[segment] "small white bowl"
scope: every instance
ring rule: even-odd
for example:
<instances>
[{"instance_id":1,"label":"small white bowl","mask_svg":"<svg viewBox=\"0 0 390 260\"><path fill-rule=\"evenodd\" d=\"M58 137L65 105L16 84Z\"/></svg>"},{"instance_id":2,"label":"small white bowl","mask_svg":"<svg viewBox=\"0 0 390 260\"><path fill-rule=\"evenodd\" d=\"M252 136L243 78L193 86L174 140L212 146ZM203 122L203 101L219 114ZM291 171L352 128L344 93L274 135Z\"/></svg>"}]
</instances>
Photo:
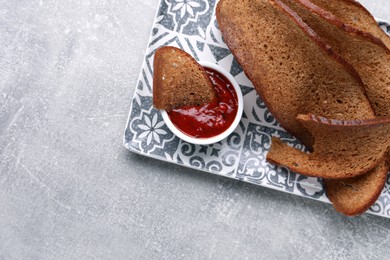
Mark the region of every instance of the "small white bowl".
<instances>
[{"instance_id":1,"label":"small white bowl","mask_svg":"<svg viewBox=\"0 0 390 260\"><path fill-rule=\"evenodd\" d=\"M237 95L238 103L238 108L236 116L233 122L228 129L221 133L215 136L207 138L197 138L187 135L177 128L172 122L169 117L167 112L165 110L161 110L162 117L168 127L176 136L185 141L193 144L204 145L215 143L220 141L224 139L230 135L234 131L238 125L241 119L243 111L243 96L240 87L234 78L231 74L221 67L215 64L210 62L200 61L199 63L204 67L213 69L213 70L217 71L226 77L230 82L233 86Z\"/></svg>"}]
</instances>

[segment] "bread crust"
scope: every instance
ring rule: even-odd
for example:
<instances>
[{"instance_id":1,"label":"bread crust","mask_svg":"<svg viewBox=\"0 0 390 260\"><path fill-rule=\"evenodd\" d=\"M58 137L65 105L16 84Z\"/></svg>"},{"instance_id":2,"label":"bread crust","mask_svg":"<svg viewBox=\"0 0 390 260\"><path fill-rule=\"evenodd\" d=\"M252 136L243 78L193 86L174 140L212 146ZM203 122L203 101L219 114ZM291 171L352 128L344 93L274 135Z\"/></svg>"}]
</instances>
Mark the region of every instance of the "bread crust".
<instances>
[{"instance_id":1,"label":"bread crust","mask_svg":"<svg viewBox=\"0 0 390 260\"><path fill-rule=\"evenodd\" d=\"M332 13L340 20L344 23L354 27L358 28L363 31L367 31L383 42L388 49L390 49L390 36L385 33L378 25L375 19L369 11L362 5L358 2L354 0L326 0L325 4L322 0L311 0L314 4ZM360 15L364 22L359 22L361 21L355 19L356 15ZM338 8L330 8L331 4L336 4ZM360 13L355 12L348 7L352 6L356 10ZM344 11L344 7L347 7L349 12ZM348 17L348 15L353 15L353 17ZM343 13L338 10L343 10Z\"/></svg>"},{"instance_id":2,"label":"bread crust","mask_svg":"<svg viewBox=\"0 0 390 260\"><path fill-rule=\"evenodd\" d=\"M330 12L323 9L316 5L312 2L308 0L294 0L292 1L299 2L304 6L309 9L314 13L322 17L332 24L349 33L356 35L357 37L361 37L365 38L365 40L369 41L382 47L387 54L390 54L390 48L389 50L385 44L384 44L382 40L374 36L373 34L366 31L361 30L353 26L349 25L342 21L337 17Z\"/></svg>"},{"instance_id":3,"label":"bread crust","mask_svg":"<svg viewBox=\"0 0 390 260\"><path fill-rule=\"evenodd\" d=\"M375 126L387 124L390 124L390 116L384 117L378 117L366 119L345 120L331 119L311 114L309 115L302 115L302 114L297 116L298 120L302 121L319 123L330 128L339 129L344 129L347 127L357 127L366 128L371 126Z\"/></svg>"}]
</instances>

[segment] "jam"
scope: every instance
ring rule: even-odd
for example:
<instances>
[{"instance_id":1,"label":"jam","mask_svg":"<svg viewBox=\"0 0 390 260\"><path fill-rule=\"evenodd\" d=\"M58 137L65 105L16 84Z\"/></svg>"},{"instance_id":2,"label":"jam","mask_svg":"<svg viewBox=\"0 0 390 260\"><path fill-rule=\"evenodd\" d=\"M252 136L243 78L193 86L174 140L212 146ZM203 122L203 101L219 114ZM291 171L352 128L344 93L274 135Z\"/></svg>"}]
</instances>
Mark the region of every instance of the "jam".
<instances>
[{"instance_id":1,"label":"jam","mask_svg":"<svg viewBox=\"0 0 390 260\"><path fill-rule=\"evenodd\" d=\"M199 106L185 106L168 112L171 121L179 130L189 136L199 138L206 138L218 135L228 129L235 119L238 109L238 100L236 92L233 86L227 78L217 71L209 68L205 68L206 71L214 86L217 93L217 98L210 102Z\"/></svg>"}]
</instances>

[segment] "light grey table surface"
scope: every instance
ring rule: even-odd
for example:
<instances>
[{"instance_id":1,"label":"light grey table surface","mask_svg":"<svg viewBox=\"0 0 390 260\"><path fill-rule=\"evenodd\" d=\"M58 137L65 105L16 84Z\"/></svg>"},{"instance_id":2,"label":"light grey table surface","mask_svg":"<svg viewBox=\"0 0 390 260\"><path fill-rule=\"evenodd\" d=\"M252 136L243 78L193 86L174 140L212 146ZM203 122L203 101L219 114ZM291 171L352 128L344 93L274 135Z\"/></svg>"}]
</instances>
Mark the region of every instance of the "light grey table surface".
<instances>
[{"instance_id":1,"label":"light grey table surface","mask_svg":"<svg viewBox=\"0 0 390 260\"><path fill-rule=\"evenodd\" d=\"M131 100L159 0L97 0L93 1L43 0L27 1L0 1L0 259L327 259L384 259L390 256L390 220L367 214L352 218L345 217L335 212L330 205L150 159L128 152L122 145L122 137ZM377 17L390 20L390 0L364 0L363 4Z\"/></svg>"}]
</instances>

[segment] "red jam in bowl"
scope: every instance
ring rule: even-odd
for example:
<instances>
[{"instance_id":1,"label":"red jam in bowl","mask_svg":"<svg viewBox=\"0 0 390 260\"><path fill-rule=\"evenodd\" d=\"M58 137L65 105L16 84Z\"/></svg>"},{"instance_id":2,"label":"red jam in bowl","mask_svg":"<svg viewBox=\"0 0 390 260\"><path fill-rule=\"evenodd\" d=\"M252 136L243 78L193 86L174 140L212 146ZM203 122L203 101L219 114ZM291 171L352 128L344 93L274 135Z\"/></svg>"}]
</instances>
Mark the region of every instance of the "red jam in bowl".
<instances>
[{"instance_id":1,"label":"red jam in bowl","mask_svg":"<svg viewBox=\"0 0 390 260\"><path fill-rule=\"evenodd\" d=\"M197 138L207 138L219 135L230 127L236 116L238 109L238 100L236 92L233 86L225 76L215 70L205 67L205 69L215 88L217 93L217 98L211 102L200 106L185 106L168 112L169 117L173 124L182 132L189 136Z\"/></svg>"}]
</instances>

